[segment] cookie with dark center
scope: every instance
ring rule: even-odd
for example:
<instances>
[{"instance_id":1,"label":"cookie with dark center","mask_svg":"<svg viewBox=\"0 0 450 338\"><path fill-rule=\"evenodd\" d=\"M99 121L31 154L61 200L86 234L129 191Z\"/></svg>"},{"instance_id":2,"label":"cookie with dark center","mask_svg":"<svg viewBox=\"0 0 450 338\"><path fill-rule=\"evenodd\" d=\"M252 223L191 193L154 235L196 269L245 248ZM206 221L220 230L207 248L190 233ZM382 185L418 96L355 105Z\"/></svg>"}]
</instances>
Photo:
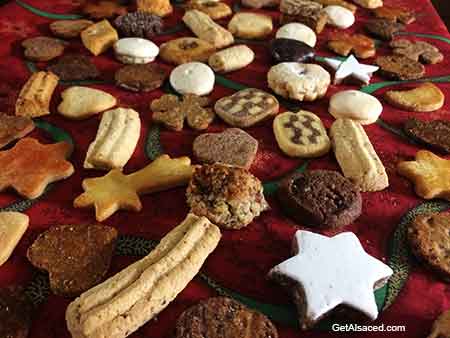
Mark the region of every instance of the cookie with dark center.
<instances>
[{"instance_id":1,"label":"cookie with dark center","mask_svg":"<svg viewBox=\"0 0 450 338\"><path fill-rule=\"evenodd\" d=\"M270 45L270 49L273 61L276 63L287 62L298 62L300 63L312 61L315 55L314 50L312 47L301 41L297 40L283 38L279 38L273 40Z\"/></svg>"},{"instance_id":2,"label":"cookie with dark center","mask_svg":"<svg viewBox=\"0 0 450 338\"><path fill-rule=\"evenodd\" d=\"M421 143L426 144L431 148L446 154L450 154L450 121L444 120L422 121L412 118L406 121L403 127L405 133Z\"/></svg>"},{"instance_id":3,"label":"cookie with dark center","mask_svg":"<svg viewBox=\"0 0 450 338\"><path fill-rule=\"evenodd\" d=\"M79 54L74 54L70 55L66 55L61 57L55 64L48 67L48 70L59 76L60 80L67 81L77 81L97 78L100 74L96 66L92 63L90 58L87 56Z\"/></svg>"},{"instance_id":4,"label":"cookie with dark center","mask_svg":"<svg viewBox=\"0 0 450 338\"><path fill-rule=\"evenodd\" d=\"M8 287L0 290L0 337L5 338L27 338L31 323L31 313L32 309L31 304L23 292L22 288L14 287Z\"/></svg>"},{"instance_id":5,"label":"cookie with dark center","mask_svg":"<svg viewBox=\"0 0 450 338\"><path fill-rule=\"evenodd\" d=\"M130 65L127 65L117 70L115 74L115 81L117 85L126 89L137 92L142 91L150 91L160 87L168 75L165 69L156 64L134 64Z\"/></svg>"},{"instance_id":6,"label":"cookie with dark center","mask_svg":"<svg viewBox=\"0 0 450 338\"><path fill-rule=\"evenodd\" d=\"M324 228L338 228L349 224L356 220L360 215L362 211L362 198L356 186L347 179L337 172L325 170L316 170L304 173L295 173L285 178L281 183L277 192L278 198L286 212L301 225Z\"/></svg>"}]
</instances>

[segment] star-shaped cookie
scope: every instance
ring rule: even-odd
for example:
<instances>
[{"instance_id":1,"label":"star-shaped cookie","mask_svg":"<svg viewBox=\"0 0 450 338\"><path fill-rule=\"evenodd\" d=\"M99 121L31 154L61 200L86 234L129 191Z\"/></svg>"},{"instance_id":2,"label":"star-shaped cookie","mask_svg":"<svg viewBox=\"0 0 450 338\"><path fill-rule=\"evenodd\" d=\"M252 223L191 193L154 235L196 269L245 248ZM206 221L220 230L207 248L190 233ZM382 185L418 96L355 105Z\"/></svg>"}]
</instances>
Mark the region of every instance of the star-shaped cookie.
<instances>
[{"instance_id":1,"label":"star-shaped cookie","mask_svg":"<svg viewBox=\"0 0 450 338\"><path fill-rule=\"evenodd\" d=\"M335 71L334 80L334 84L339 84L348 79L354 79L364 84L369 84L370 80L372 76L380 67L376 66L359 63L357 59L351 54L348 58L343 61L331 58L324 58L324 63Z\"/></svg>"},{"instance_id":2,"label":"star-shaped cookie","mask_svg":"<svg viewBox=\"0 0 450 338\"><path fill-rule=\"evenodd\" d=\"M415 186L415 191L417 195L425 199L442 198L450 200L450 160L443 159L431 152L425 150L421 150L416 153L415 161L406 161L400 162L397 166L398 173L413 182Z\"/></svg>"},{"instance_id":3,"label":"star-shaped cookie","mask_svg":"<svg viewBox=\"0 0 450 338\"><path fill-rule=\"evenodd\" d=\"M298 230L295 235L293 245L295 256L279 264L270 271L269 276L277 280L288 280L298 284L296 288L301 288L302 292L294 291L298 304L300 324L303 329L310 328L325 315L339 305L343 304L361 312L372 320L377 319L378 311L374 295L374 289L381 287L393 273L390 267L365 252L360 242L354 233L348 232L341 233L333 237L328 237L307 231Z\"/></svg>"},{"instance_id":4,"label":"star-shaped cookie","mask_svg":"<svg viewBox=\"0 0 450 338\"><path fill-rule=\"evenodd\" d=\"M8 150L0 152L0 191L10 188L14 189L22 196L31 199L39 197L44 191L48 184L60 180L67 178L73 174L74 168L71 163L65 159L72 152L72 147L69 143L63 142L52 144L42 144L34 138L23 138L12 148Z\"/></svg>"}]
</instances>

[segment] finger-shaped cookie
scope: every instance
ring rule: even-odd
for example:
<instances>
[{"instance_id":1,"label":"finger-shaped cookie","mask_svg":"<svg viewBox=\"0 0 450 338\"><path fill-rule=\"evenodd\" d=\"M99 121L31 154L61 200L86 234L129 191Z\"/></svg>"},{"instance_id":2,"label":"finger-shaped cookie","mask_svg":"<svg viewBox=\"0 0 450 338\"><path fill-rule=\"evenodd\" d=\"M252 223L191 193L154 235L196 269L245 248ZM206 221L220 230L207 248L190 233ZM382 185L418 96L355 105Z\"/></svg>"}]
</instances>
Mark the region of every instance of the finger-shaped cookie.
<instances>
[{"instance_id":1,"label":"finger-shaped cookie","mask_svg":"<svg viewBox=\"0 0 450 338\"><path fill-rule=\"evenodd\" d=\"M215 53L211 55L208 62L212 69L216 72L221 73L225 73L237 70L245 67L251 63L254 59L255 55L251 49L245 45L237 45Z\"/></svg>"},{"instance_id":2,"label":"finger-shaped cookie","mask_svg":"<svg viewBox=\"0 0 450 338\"><path fill-rule=\"evenodd\" d=\"M84 168L89 169L106 169L123 168L131 157L134 151L140 136L140 132L141 124L139 114L133 109L118 108L104 112L97 133L95 140L89 146L84 164Z\"/></svg>"}]
</instances>

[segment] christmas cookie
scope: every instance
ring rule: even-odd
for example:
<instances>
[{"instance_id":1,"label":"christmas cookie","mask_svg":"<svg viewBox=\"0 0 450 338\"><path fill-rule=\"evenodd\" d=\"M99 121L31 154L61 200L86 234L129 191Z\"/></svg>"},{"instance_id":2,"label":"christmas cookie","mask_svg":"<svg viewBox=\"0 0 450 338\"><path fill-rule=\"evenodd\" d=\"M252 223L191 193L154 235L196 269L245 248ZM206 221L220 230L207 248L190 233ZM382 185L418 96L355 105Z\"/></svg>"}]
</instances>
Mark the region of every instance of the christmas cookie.
<instances>
[{"instance_id":1,"label":"christmas cookie","mask_svg":"<svg viewBox=\"0 0 450 338\"><path fill-rule=\"evenodd\" d=\"M255 54L250 48L245 45L236 45L220 51L215 53L209 57L208 62L210 66L215 72L222 73L227 73L233 71L238 70L247 66L254 60Z\"/></svg>"},{"instance_id":2,"label":"christmas cookie","mask_svg":"<svg viewBox=\"0 0 450 338\"><path fill-rule=\"evenodd\" d=\"M31 38L22 41L22 47L25 49L24 53L24 57L32 61L49 61L63 54L64 50L68 44L61 40L53 38L42 36Z\"/></svg>"},{"instance_id":3,"label":"christmas cookie","mask_svg":"<svg viewBox=\"0 0 450 338\"><path fill-rule=\"evenodd\" d=\"M150 13L139 11L129 13L120 16L115 19L114 24L117 29L121 35L127 37L131 37L150 38L162 32L164 26L163 21L161 17Z\"/></svg>"},{"instance_id":4,"label":"christmas cookie","mask_svg":"<svg viewBox=\"0 0 450 338\"><path fill-rule=\"evenodd\" d=\"M87 56L79 54L67 54L58 59L57 63L50 66L47 69L58 76L61 80L66 81L77 81L97 78L100 74L96 66L92 63L91 59Z\"/></svg>"},{"instance_id":5,"label":"christmas cookie","mask_svg":"<svg viewBox=\"0 0 450 338\"><path fill-rule=\"evenodd\" d=\"M374 19L369 21L365 24L365 28L367 31L369 33L380 39L388 41L393 38L394 34L404 29L404 25L400 23L388 20L382 19Z\"/></svg>"},{"instance_id":6,"label":"christmas cookie","mask_svg":"<svg viewBox=\"0 0 450 338\"><path fill-rule=\"evenodd\" d=\"M111 25L106 19L95 24L90 26L81 32L81 39L84 45L92 54L96 56L104 52L108 49L113 46L118 39L118 33Z\"/></svg>"},{"instance_id":7,"label":"christmas cookie","mask_svg":"<svg viewBox=\"0 0 450 338\"><path fill-rule=\"evenodd\" d=\"M0 289L0 337L11 338L27 338L32 324L32 305L21 287L8 287Z\"/></svg>"},{"instance_id":8,"label":"christmas cookie","mask_svg":"<svg viewBox=\"0 0 450 338\"><path fill-rule=\"evenodd\" d=\"M351 119L363 125L371 124L375 122L382 113L383 107L380 101L375 97L369 94L356 90L345 90L335 94L330 98L329 107L329 113L337 119L342 118L346 118Z\"/></svg>"},{"instance_id":9,"label":"christmas cookie","mask_svg":"<svg viewBox=\"0 0 450 338\"><path fill-rule=\"evenodd\" d=\"M427 64L435 64L443 61L444 57L442 53L440 53L439 49L431 44L423 41L411 41L404 39L398 39L390 42L390 47L393 48L393 54L398 55L402 55L416 61Z\"/></svg>"},{"instance_id":10,"label":"christmas cookie","mask_svg":"<svg viewBox=\"0 0 450 338\"><path fill-rule=\"evenodd\" d=\"M170 0L136 0L136 2L137 10L140 11L149 13L157 15L157 16L164 17L169 15L173 12L173 8L170 2Z\"/></svg>"},{"instance_id":11,"label":"christmas cookie","mask_svg":"<svg viewBox=\"0 0 450 338\"><path fill-rule=\"evenodd\" d=\"M327 43L328 48L339 55L343 56L347 56L351 53L354 53L356 57L363 59L372 57L375 55L376 51L375 45L373 40L361 34L355 34L341 33L339 34L335 34L331 36Z\"/></svg>"},{"instance_id":12,"label":"christmas cookie","mask_svg":"<svg viewBox=\"0 0 450 338\"><path fill-rule=\"evenodd\" d=\"M275 63L288 62L296 62L301 63L306 62L313 61L315 54L314 49L305 43L297 40L281 38L275 38L270 44L270 50L272 58Z\"/></svg>"},{"instance_id":13,"label":"christmas cookie","mask_svg":"<svg viewBox=\"0 0 450 338\"><path fill-rule=\"evenodd\" d=\"M93 21L82 19L77 20L59 20L52 22L49 26L50 30L54 36L61 38L65 38L66 39L79 37L82 31L94 23Z\"/></svg>"},{"instance_id":14,"label":"christmas cookie","mask_svg":"<svg viewBox=\"0 0 450 338\"><path fill-rule=\"evenodd\" d=\"M178 65L185 63L196 61L201 62L207 62L210 55L215 52L215 47L211 44L207 42L197 38L186 37L182 37L177 39L171 40L160 45L160 58L166 62Z\"/></svg>"},{"instance_id":15,"label":"christmas cookie","mask_svg":"<svg viewBox=\"0 0 450 338\"><path fill-rule=\"evenodd\" d=\"M282 24L293 22L297 22L305 24L318 34L321 33L327 23L328 17L327 13L323 10L323 6L319 3L308 0L281 0L280 7L281 15L280 20Z\"/></svg>"},{"instance_id":16,"label":"christmas cookie","mask_svg":"<svg viewBox=\"0 0 450 338\"><path fill-rule=\"evenodd\" d=\"M450 121L446 120L441 120L421 121L415 118L411 118L406 121L403 127L403 129L407 135L424 144L429 146L429 147L438 151L446 154L450 154Z\"/></svg>"},{"instance_id":17,"label":"christmas cookie","mask_svg":"<svg viewBox=\"0 0 450 338\"><path fill-rule=\"evenodd\" d=\"M353 25L355 21L355 17L353 13L349 10L343 7L335 5L324 7L324 11L328 14L328 24L335 27L342 29L346 29Z\"/></svg>"},{"instance_id":18,"label":"christmas cookie","mask_svg":"<svg viewBox=\"0 0 450 338\"><path fill-rule=\"evenodd\" d=\"M33 130L35 126L32 119L24 116L20 116L8 115L4 113L0 113L0 149L12 142L25 136Z\"/></svg>"},{"instance_id":19,"label":"christmas cookie","mask_svg":"<svg viewBox=\"0 0 450 338\"><path fill-rule=\"evenodd\" d=\"M151 62L155 59L159 52L159 47L149 40L141 38L122 38L115 42L114 47L113 45L116 58L120 61L125 64L143 64Z\"/></svg>"},{"instance_id":20,"label":"christmas cookie","mask_svg":"<svg viewBox=\"0 0 450 338\"><path fill-rule=\"evenodd\" d=\"M324 58L324 62L327 66L335 71L334 76L334 84L339 84L343 82L355 82L358 84L369 84L372 76L375 72L379 70L379 67L371 65L359 63L357 59L351 54L348 58L343 61L338 60L333 58Z\"/></svg>"},{"instance_id":21,"label":"christmas cookie","mask_svg":"<svg viewBox=\"0 0 450 338\"><path fill-rule=\"evenodd\" d=\"M235 14L228 24L228 30L235 36L240 38L249 39L262 39L268 36L272 32L273 28L272 20L270 16L265 15L256 13L244 12L240 12Z\"/></svg>"},{"instance_id":22,"label":"christmas cookie","mask_svg":"<svg viewBox=\"0 0 450 338\"><path fill-rule=\"evenodd\" d=\"M200 96L207 95L214 89L215 77L214 73L210 67L203 63L197 62L191 62L180 65L173 69L170 75L170 84L179 94L194 94Z\"/></svg>"},{"instance_id":23,"label":"christmas cookie","mask_svg":"<svg viewBox=\"0 0 450 338\"><path fill-rule=\"evenodd\" d=\"M29 225L29 217L25 214L18 212L11 212L5 211L0 213L0 241L1 245L0 250L0 266L2 266L9 258L22 237L26 231ZM1 309L1 302L0 307Z\"/></svg>"},{"instance_id":24,"label":"christmas cookie","mask_svg":"<svg viewBox=\"0 0 450 338\"><path fill-rule=\"evenodd\" d=\"M373 13L377 18L384 19L405 24L405 25L414 22L416 18L413 12L404 8L389 6L384 5L384 6L373 9Z\"/></svg>"},{"instance_id":25,"label":"christmas cookie","mask_svg":"<svg viewBox=\"0 0 450 338\"><path fill-rule=\"evenodd\" d=\"M440 109L444 104L445 97L442 91L437 86L430 82L426 82L413 89L409 90L393 91L395 90L387 91L384 95L385 100L394 106L402 110L405 110L417 112L431 112Z\"/></svg>"},{"instance_id":26,"label":"christmas cookie","mask_svg":"<svg viewBox=\"0 0 450 338\"><path fill-rule=\"evenodd\" d=\"M375 64L380 67L380 74L390 79L407 80L412 80L419 79L423 77L425 73L425 67L420 63L409 58L409 57L398 55L392 55L388 56L380 56L375 59Z\"/></svg>"},{"instance_id":27,"label":"christmas cookie","mask_svg":"<svg viewBox=\"0 0 450 338\"><path fill-rule=\"evenodd\" d=\"M150 91L160 87L168 76L167 70L156 64L134 64L132 65L127 65L122 67L117 70L114 77L115 81L118 86L132 91L141 92Z\"/></svg>"},{"instance_id":28,"label":"christmas cookie","mask_svg":"<svg viewBox=\"0 0 450 338\"><path fill-rule=\"evenodd\" d=\"M315 32L311 28L301 23L293 22L284 25L279 28L276 33L276 38L282 38L296 40L303 42L313 48L316 44L317 38Z\"/></svg>"},{"instance_id":29,"label":"christmas cookie","mask_svg":"<svg viewBox=\"0 0 450 338\"><path fill-rule=\"evenodd\" d=\"M186 8L189 10L193 9L198 10L206 14L212 18L210 19L217 20L222 19L227 17L232 14L232 9L224 2L212 0L192 0L187 3Z\"/></svg>"}]
</instances>

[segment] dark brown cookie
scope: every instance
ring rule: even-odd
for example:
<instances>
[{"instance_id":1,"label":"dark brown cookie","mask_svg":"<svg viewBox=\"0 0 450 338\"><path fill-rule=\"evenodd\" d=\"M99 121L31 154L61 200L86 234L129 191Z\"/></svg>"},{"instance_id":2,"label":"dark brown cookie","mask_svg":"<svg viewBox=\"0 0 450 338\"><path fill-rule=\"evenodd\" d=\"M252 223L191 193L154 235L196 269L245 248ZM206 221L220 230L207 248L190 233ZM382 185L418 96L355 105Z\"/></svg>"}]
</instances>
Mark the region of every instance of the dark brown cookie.
<instances>
[{"instance_id":1,"label":"dark brown cookie","mask_svg":"<svg viewBox=\"0 0 450 338\"><path fill-rule=\"evenodd\" d=\"M388 56L380 56L375 59L375 64L380 67L380 73L384 76L390 79L406 80L410 80L422 78L425 73L425 68L422 64L407 57L398 55L392 55Z\"/></svg>"},{"instance_id":2,"label":"dark brown cookie","mask_svg":"<svg viewBox=\"0 0 450 338\"><path fill-rule=\"evenodd\" d=\"M360 216L362 209L362 199L357 187L337 172L325 170L317 170L304 173L295 173L283 179L279 187L277 194L280 201L283 207L289 215L302 225L326 228L337 228L350 224Z\"/></svg>"},{"instance_id":3,"label":"dark brown cookie","mask_svg":"<svg viewBox=\"0 0 450 338\"><path fill-rule=\"evenodd\" d=\"M182 313L177 322L176 327L176 338L272 338L278 338L278 333L276 327L267 317L260 313L249 309L243 305L229 298L223 297L214 297L201 302Z\"/></svg>"},{"instance_id":4,"label":"dark brown cookie","mask_svg":"<svg viewBox=\"0 0 450 338\"><path fill-rule=\"evenodd\" d=\"M374 19L368 21L365 26L365 29L371 34L383 40L389 41L393 38L394 34L404 29L404 25L400 23L394 21L381 19Z\"/></svg>"},{"instance_id":5,"label":"dark brown cookie","mask_svg":"<svg viewBox=\"0 0 450 338\"><path fill-rule=\"evenodd\" d=\"M443 153L450 154L450 121L445 120L423 121L413 118L406 121L403 127L405 133L420 142L429 145L433 149L439 151Z\"/></svg>"},{"instance_id":6,"label":"dark brown cookie","mask_svg":"<svg viewBox=\"0 0 450 338\"><path fill-rule=\"evenodd\" d=\"M293 62L306 63L313 60L315 55L314 49L312 47L301 41L297 40L282 38L273 39L270 45L270 50L272 58L275 63L288 62Z\"/></svg>"},{"instance_id":7,"label":"dark brown cookie","mask_svg":"<svg viewBox=\"0 0 450 338\"><path fill-rule=\"evenodd\" d=\"M25 47L24 56L31 61L49 61L63 54L65 48L67 43L61 40L53 38L42 36L31 38L22 41L22 47Z\"/></svg>"},{"instance_id":8,"label":"dark brown cookie","mask_svg":"<svg viewBox=\"0 0 450 338\"><path fill-rule=\"evenodd\" d=\"M62 38L75 38L80 36L81 32L89 26L94 24L94 22L89 20L79 19L81 20L58 20L51 23L49 27L53 35Z\"/></svg>"},{"instance_id":9,"label":"dark brown cookie","mask_svg":"<svg viewBox=\"0 0 450 338\"><path fill-rule=\"evenodd\" d=\"M121 15L125 15L128 11L127 7L120 4L119 1L102 0L98 1L94 0L89 0L82 6L82 13L83 13L92 19L100 20L101 19L111 19L117 16Z\"/></svg>"},{"instance_id":10,"label":"dark brown cookie","mask_svg":"<svg viewBox=\"0 0 450 338\"><path fill-rule=\"evenodd\" d=\"M120 16L115 19L114 23L121 35L128 37L134 37L149 38L162 32L163 28L163 22L162 18L158 16L153 14L140 11L129 13Z\"/></svg>"},{"instance_id":11,"label":"dark brown cookie","mask_svg":"<svg viewBox=\"0 0 450 338\"><path fill-rule=\"evenodd\" d=\"M57 63L53 65L48 67L48 70L59 76L60 80L69 81L74 81L92 79L97 78L100 74L96 66L92 63L90 58L87 56L79 54L74 55L66 55L58 59Z\"/></svg>"},{"instance_id":12,"label":"dark brown cookie","mask_svg":"<svg viewBox=\"0 0 450 338\"><path fill-rule=\"evenodd\" d=\"M32 131L35 127L33 121L29 117L10 115L8 115L0 112L0 149L11 142L15 140L23 137Z\"/></svg>"},{"instance_id":13,"label":"dark brown cookie","mask_svg":"<svg viewBox=\"0 0 450 338\"><path fill-rule=\"evenodd\" d=\"M0 337L5 338L27 338L31 323L31 305L29 301L26 297L21 288L7 287L9 288L0 289Z\"/></svg>"},{"instance_id":14,"label":"dark brown cookie","mask_svg":"<svg viewBox=\"0 0 450 338\"><path fill-rule=\"evenodd\" d=\"M443 276L445 280L450 280L450 238L449 234L450 228L450 213L432 213L434 214L420 215L415 217L408 229L408 240L413 253L421 260L426 262L435 270Z\"/></svg>"},{"instance_id":15,"label":"dark brown cookie","mask_svg":"<svg viewBox=\"0 0 450 338\"><path fill-rule=\"evenodd\" d=\"M115 74L115 83L119 86L132 91L150 91L160 87L168 75L165 69L156 64L133 64L124 66L117 70Z\"/></svg>"},{"instance_id":16,"label":"dark brown cookie","mask_svg":"<svg viewBox=\"0 0 450 338\"><path fill-rule=\"evenodd\" d=\"M53 227L41 234L29 248L27 254L28 259L35 267L45 270L49 272L50 285L52 292L58 295L69 296L78 295L101 282L109 268L112 255L114 250L117 233L116 229L108 226L98 225L62 225Z\"/></svg>"},{"instance_id":17,"label":"dark brown cookie","mask_svg":"<svg viewBox=\"0 0 450 338\"><path fill-rule=\"evenodd\" d=\"M248 169L251 165L256 155L258 147L258 141L241 129L235 128L229 128L220 133L207 133L199 135L193 142L193 151L195 156L200 162L209 164L218 163L222 163L246 168Z\"/></svg>"}]
</instances>

